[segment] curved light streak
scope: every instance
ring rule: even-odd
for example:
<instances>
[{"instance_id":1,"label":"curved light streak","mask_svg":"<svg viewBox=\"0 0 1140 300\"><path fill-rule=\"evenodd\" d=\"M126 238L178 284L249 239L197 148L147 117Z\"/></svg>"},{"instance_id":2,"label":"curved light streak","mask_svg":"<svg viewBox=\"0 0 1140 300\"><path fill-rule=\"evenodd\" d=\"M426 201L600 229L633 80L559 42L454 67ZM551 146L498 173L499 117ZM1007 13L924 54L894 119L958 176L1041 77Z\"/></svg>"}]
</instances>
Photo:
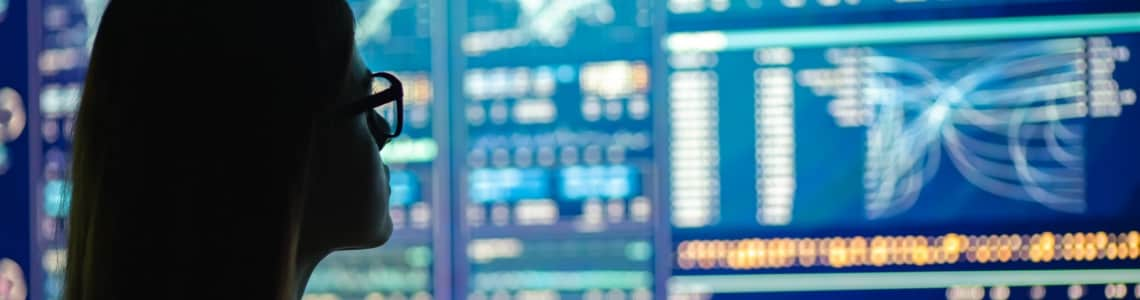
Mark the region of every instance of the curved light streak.
<instances>
[{"instance_id":1,"label":"curved light streak","mask_svg":"<svg viewBox=\"0 0 1140 300\"><path fill-rule=\"evenodd\" d=\"M867 125L868 135L865 182L866 215L871 219L886 218L906 211L915 204L924 186L937 171L944 149L954 166L967 182L990 194L1016 200L1034 202L1052 210L1070 213L1082 213L1086 210L1084 173L1083 120L1088 116L1086 75L1084 63L1085 43L1082 39L1057 39L1045 41L1010 42L989 46L968 45L965 51L985 54L977 56L960 56L949 50L921 52L923 57L913 58L913 54L871 50L859 59L862 70L864 103L873 114Z\"/></svg>"}]
</instances>

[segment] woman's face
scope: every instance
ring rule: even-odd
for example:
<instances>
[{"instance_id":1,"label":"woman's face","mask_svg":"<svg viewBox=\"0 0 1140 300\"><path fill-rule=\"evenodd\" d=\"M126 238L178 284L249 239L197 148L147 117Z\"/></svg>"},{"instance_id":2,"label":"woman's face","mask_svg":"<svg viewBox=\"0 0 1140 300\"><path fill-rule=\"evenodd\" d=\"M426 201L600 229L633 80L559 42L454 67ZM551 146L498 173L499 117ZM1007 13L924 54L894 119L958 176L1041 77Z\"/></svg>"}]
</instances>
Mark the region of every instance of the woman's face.
<instances>
[{"instance_id":1,"label":"woman's face","mask_svg":"<svg viewBox=\"0 0 1140 300\"><path fill-rule=\"evenodd\" d=\"M379 152L380 147L371 134L365 112L356 115L337 117L327 122L318 122L310 166L310 195L305 204L301 235L301 246L313 249L344 249L377 247L387 241L393 229L388 209L388 200L390 192L388 170L381 160ZM368 95L371 90L369 72L354 49L352 63L335 104L341 105L356 101Z\"/></svg>"}]
</instances>

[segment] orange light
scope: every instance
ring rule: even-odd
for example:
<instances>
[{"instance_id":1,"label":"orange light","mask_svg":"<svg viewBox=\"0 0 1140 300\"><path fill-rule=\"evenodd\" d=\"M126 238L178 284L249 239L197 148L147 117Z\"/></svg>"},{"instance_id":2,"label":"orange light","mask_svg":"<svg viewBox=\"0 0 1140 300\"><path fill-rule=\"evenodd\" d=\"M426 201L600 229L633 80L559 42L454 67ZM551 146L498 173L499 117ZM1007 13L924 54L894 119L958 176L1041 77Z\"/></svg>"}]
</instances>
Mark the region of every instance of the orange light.
<instances>
[{"instance_id":1,"label":"orange light","mask_svg":"<svg viewBox=\"0 0 1140 300\"><path fill-rule=\"evenodd\" d=\"M1056 238L1054 234L1050 232L1045 232L1040 235L1040 241L1042 245L1043 248L1047 248L1051 249L1055 247L1056 243Z\"/></svg>"},{"instance_id":2,"label":"orange light","mask_svg":"<svg viewBox=\"0 0 1140 300\"><path fill-rule=\"evenodd\" d=\"M839 238L833 238L828 242L829 246L828 260L830 265L836 268L841 268L849 265L847 250L843 239Z\"/></svg>"},{"instance_id":3,"label":"orange light","mask_svg":"<svg viewBox=\"0 0 1140 300\"><path fill-rule=\"evenodd\" d=\"M871 241L871 247L870 260L872 265L877 266L882 266L887 264L888 260L887 240L879 236L875 236Z\"/></svg>"},{"instance_id":4,"label":"orange light","mask_svg":"<svg viewBox=\"0 0 1140 300\"><path fill-rule=\"evenodd\" d=\"M1099 251L1094 243L1086 243L1085 246L1085 254L1084 259L1087 261L1092 261L1096 259L1099 255Z\"/></svg>"},{"instance_id":5,"label":"orange light","mask_svg":"<svg viewBox=\"0 0 1140 300\"><path fill-rule=\"evenodd\" d=\"M648 68L645 63L640 62L633 64L633 69L631 73L632 81L634 85L635 90L640 92L644 92L648 90L649 82L649 73Z\"/></svg>"},{"instance_id":6,"label":"orange light","mask_svg":"<svg viewBox=\"0 0 1140 300\"><path fill-rule=\"evenodd\" d=\"M1008 246L998 246L997 253L997 260L1003 263L1008 262L1009 262L1012 256L1012 252L1010 250Z\"/></svg>"},{"instance_id":7,"label":"orange light","mask_svg":"<svg viewBox=\"0 0 1140 300\"><path fill-rule=\"evenodd\" d=\"M1102 232L1097 232L1095 235L1095 244L1097 249L1105 249L1109 241L1108 235L1105 232L1101 231Z\"/></svg>"},{"instance_id":8,"label":"orange light","mask_svg":"<svg viewBox=\"0 0 1140 300\"><path fill-rule=\"evenodd\" d=\"M858 266L866 265L868 263L867 254L867 241L863 237L859 236L852 238L850 245L851 250L852 264Z\"/></svg>"},{"instance_id":9,"label":"orange light","mask_svg":"<svg viewBox=\"0 0 1140 300\"><path fill-rule=\"evenodd\" d=\"M978 247L977 246L976 254L976 258L979 263L988 263L991 257L990 248L990 246L983 245Z\"/></svg>"}]
</instances>

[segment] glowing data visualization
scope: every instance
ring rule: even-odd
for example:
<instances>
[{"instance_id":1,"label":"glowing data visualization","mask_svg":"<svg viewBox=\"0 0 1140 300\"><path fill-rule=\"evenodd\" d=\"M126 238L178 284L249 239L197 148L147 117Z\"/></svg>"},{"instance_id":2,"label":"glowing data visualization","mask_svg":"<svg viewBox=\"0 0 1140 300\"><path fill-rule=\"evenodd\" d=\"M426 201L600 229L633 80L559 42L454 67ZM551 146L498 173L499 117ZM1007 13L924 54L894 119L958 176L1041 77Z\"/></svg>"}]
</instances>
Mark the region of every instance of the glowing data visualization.
<instances>
[{"instance_id":1,"label":"glowing data visualization","mask_svg":"<svg viewBox=\"0 0 1140 300\"><path fill-rule=\"evenodd\" d=\"M541 59L554 53L565 53L572 56L589 57L622 57L623 53L615 53L614 49L622 49L624 53L640 53L647 55L651 52L650 38L651 10L654 1L644 0L630 0L626 1L604 0L565 1L551 0L481 0L467 2L467 31L461 36L460 47L462 54L476 61L481 57L518 60Z\"/></svg>"},{"instance_id":2,"label":"glowing data visualization","mask_svg":"<svg viewBox=\"0 0 1140 300\"><path fill-rule=\"evenodd\" d=\"M719 220L717 199L741 195L742 189L715 174L738 172L753 174L757 203L753 221L762 225L793 225L828 221L905 220L916 222L982 220L992 217L1027 219L1074 215L1108 216L1121 214L1130 192L1099 193L1131 182L1116 176L1096 173L1109 163L1121 167L1133 160L1126 153L1135 146L1124 140L1104 148L1093 140L1131 122L1130 110L1136 98L1129 60L1136 36L1126 32L1089 36L1074 36L1037 30L1005 35L997 28L1043 28L1075 22L1117 31L1116 23L1131 23L1132 14L1071 17L1044 17L975 21L946 21L962 27L991 26L995 31L970 33L936 27L950 24L896 24L872 28L842 27L779 31L678 33L670 36L672 127L673 173L678 176L706 175L707 189L674 184L674 224L682 227L708 225ZM754 105L746 116L737 109L718 109L714 100L749 95ZM715 156L722 161L755 161L755 167L744 171L739 164L717 168ZM848 207L810 204L842 203L853 194L859 197ZM734 145L745 136L755 147ZM753 126L742 126L733 118L747 118ZM726 74L751 74L747 81ZM959 193L965 202L958 202L948 193ZM936 41L939 34L959 40ZM800 202L810 203L805 210L795 209ZM870 37L854 31L878 32ZM968 40L971 34L984 41ZM858 207L859 215L846 209Z\"/></svg>"},{"instance_id":3,"label":"glowing data visualization","mask_svg":"<svg viewBox=\"0 0 1140 300\"><path fill-rule=\"evenodd\" d=\"M472 1L467 3L468 27L460 46L467 61L461 85L464 102L460 116L466 130L462 201L467 264L457 264L466 275L467 299L571 299L605 297L648 300L653 294L652 216L653 148L649 55L649 1Z\"/></svg>"},{"instance_id":4,"label":"glowing data visualization","mask_svg":"<svg viewBox=\"0 0 1140 300\"><path fill-rule=\"evenodd\" d=\"M380 151L390 170L392 239L381 248L335 252L319 264L309 281L304 299L466 299L470 300L852 298L973 299L1135 298L1140 288L1140 144L1134 137L1140 121L1136 102L1140 71L1134 54L1140 46L1140 2L1103 0L468 0L351 0L358 53L371 70L396 73L404 85L404 132ZM0 82L0 186L22 189L0 194L30 199L30 257L0 253L25 262L32 299L57 299L64 265L70 140L90 44L104 1L78 0L8 1L0 0L0 29L27 23L31 79ZM26 23L14 11L33 11Z\"/></svg>"},{"instance_id":5,"label":"glowing data visualization","mask_svg":"<svg viewBox=\"0 0 1140 300\"><path fill-rule=\"evenodd\" d=\"M826 291L832 283L835 290L926 289L935 294L975 292L948 288L990 276L1002 277L991 284L1048 277L1052 273L984 273L993 270L1039 269L1055 265L1094 268L1136 263L1139 237L1134 216L1140 145L1128 137L1140 121L1135 108L1137 79L1131 52L1140 46L1140 24L1133 13L1004 18L671 33L665 40L670 68L670 188L677 270L670 291L688 297L725 293ZM743 282L767 281L763 275L717 278L702 275L728 271L744 274L801 269L817 272L844 270L918 271L931 269L981 273L898 273L804 274L798 279L820 283L815 289L763 284L738 285ZM857 287L841 285L878 276L883 279ZM1113 284L1097 278L1087 284Z\"/></svg>"}]
</instances>

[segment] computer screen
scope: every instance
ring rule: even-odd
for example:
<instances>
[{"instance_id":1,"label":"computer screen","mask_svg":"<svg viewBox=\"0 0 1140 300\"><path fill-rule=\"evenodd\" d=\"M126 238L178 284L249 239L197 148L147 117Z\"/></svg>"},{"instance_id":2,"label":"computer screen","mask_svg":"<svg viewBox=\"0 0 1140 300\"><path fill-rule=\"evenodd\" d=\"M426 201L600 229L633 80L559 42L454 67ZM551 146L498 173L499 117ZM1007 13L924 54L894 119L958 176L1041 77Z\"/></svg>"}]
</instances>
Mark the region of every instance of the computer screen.
<instances>
[{"instance_id":1,"label":"computer screen","mask_svg":"<svg viewBox=\"0 0 1140 300\"><path fill-rule=\"evenodd\" d=\"M845 298L1048 299L1122 299L1140 296L1140 140L1132 138L1140 124L1136 103L1140 67L1131 56L1140 46L1140 2L1103 0L463 0L351 0L358 52L371 70L394 72L405 85L404 133L380 153L391 169L393 237L383 248L336 252L320 263L309 280L304 299L588 299L824 299ZM28 276L30 299L57 299L65 256L66 182L71 130L92 35L106 2L98 0L0 0L0 41L21 40L27 50L0 47L0 61L25 62L31 70L0 70L0 197L26 199L28 256L1 244L0 257L18 258Z\"/></svg>"},{"instance_id":2,"label":"computer screen","mask_svg":"<svg viewBox=\"0 0 1140 300\"><path fill-rule=\"evenodd\" d=\"M465 2L466 25L458 46L465 63L461 85L463 106L459 121L464 123L466 147L462 148L463 166L458 176L465 185L456 199L463 225L456 234L466 254L456 262L457 282L467 287L455 294L468 299L591 299L605 296L623 299L650 299L653 293L652 214L654 171L653 111L649 84L651 1L512 1L478 0Z\"/></svg>"},{"instance_id":3,"label":"computer screen","mask_svg":"<svg viewBox=\"0 0 1140 300\"><path fill-rule=\"evenodd\" d=\"M838 1L763 3L770 6L694 8L693 0L670 8L693 31L668 32L664 46L668 53L671 142L671 218L675 256L669 295L679 299L709 299L879 297L968 299L1117 298L1136 294L1123 284L1136 279L1138 224L1134 211L1140 204L1138 143L1128 138L1140 123L1135 107L1138 69L1129 57L1140 41L1140 15L1132 12L1100 12L1109 4L1081 1L1086 13L1060 15L1013 9L987 1L924 2ZM719 23L720 18L800 13L829 18L820 24L781 23L777 17L759 26ZM869 24L859 12L917 14ZM1048 5L1074 5L1060 1L1035 1L1048 13ZM1010 15L993 16L1006 8Z\"/></svg>"}]
</instances>

